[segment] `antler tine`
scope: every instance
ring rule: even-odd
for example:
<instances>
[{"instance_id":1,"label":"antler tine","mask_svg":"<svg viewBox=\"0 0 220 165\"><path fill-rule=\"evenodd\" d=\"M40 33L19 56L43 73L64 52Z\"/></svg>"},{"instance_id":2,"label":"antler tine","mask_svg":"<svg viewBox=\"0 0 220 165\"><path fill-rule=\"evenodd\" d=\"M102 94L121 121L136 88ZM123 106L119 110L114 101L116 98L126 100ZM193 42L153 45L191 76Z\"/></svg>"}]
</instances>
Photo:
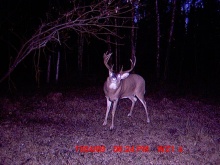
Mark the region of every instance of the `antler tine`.
<instances>
[{"instance_id":1,"label":"antler tine","mask_svg":"<svg viewBox=\"0 0 220 165\"><path fill-rule=\"evenodd\" d=\"M113 66L109 66L108 63L109 60L112 54L113 53L108 53L108 51L105 53L104 53L103 57L104 63L107 69L111 71L113 71Z\"/></svg>"},{"instance_id":2,"label":"antler tine","mask_svg":"<svg viewBox=\"0 0 220 165\"><path fill-rule=\"evenodd\" d=\"M126 73L127 72L128 73L132 71L136 63L136 56L134 56L134 60L133 62L131 58L130 60L131 64L131 68L129 70L123 71L123 65L120 72L121 73Z\"/></svg>"},{"instance_id":3,"label":"antler tine","mask_svg":"<svg viewBox=\"0 0 220 165\"><path fill-rule=\"evenodd\" d=\"M123 64L120 71L121 74L123 71Z\"/></svg>"}]
</instances>

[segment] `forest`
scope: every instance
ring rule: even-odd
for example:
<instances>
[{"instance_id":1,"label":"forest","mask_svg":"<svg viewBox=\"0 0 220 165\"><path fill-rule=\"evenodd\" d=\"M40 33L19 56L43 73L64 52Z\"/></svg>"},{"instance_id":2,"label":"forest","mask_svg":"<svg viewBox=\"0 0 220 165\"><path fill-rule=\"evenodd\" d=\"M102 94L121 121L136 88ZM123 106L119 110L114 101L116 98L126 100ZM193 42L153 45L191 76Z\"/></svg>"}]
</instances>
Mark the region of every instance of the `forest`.
<instances>
[{"instance_id":1,"label":"forest","mask_svg":"<svg viewBox=\"0 0 220 165\"><path fill-rule=\"evenodd\" d=\"M49 86L71 84L77 84L81 82L88 85L91 83L99 85L105 81L106 71L102 62L102 56L107 50L113 52L114 71L118 71L122 65L129 67L129 60L134 54L137 58L137 64L134 71L140 74L145 78L149 85L149 89L156 90L157 88L168 89L172 86L180 93L188 92L206 96L219 94L219 64L220 60L219 55L219 0L193 0L173 1L169 0L165 1L149 1L145 0L141 1L109 1L109 11L112 12L108 17L97 15L97 11L89 11L89 5L100 4L96 6L96 10L101 10L102 5L108 5L108 0L101 4L97 1L86 2L80 1L43 1L31 2L23 0L18 2L5 1L1 7L1 43L2 47L1 64L1 85L4 89L9 88L13 90L22 86L36 88L49 84ZM63 26L62 29L45 32L52 26L59 26L69 19L77 19L78 16L81 20L69 25ZM87 12L82 19L79 12L71 14L70 18L64 18L77 8L81 12ZM45 46L42 36L38 34L47 35L56 34L52 37L48 37ZM85 22L86 17L91 17L91 12L97 17L89 22ZM35 47L31 48L30 40L37 40L33 37L38 37ZM88 25L97 23L95 22L100 21L98 25L89 29ZM59 55L59 70L57 70L57 63ZM101 22L108 18L108 22ZM109 28L103 29L107 24ZM36 8L36 6L41 6L41 8ZM114 12L118 8L118 13ZM101 21L99 17L103 17Z\"/></svg>"},{"instance_id":2,"label":"forest","mask_svg":"<svg viewBox=\"0 0 220 165\"><path fill-rule=\"evenodd\" d=\"M36 1L24 0L15 1L11 0L2 0L0 7L0 123L0 165L17 164L153 164L209 164L216 165L220 163L220 67L220 0L66 0L40 0ZM135 86L142 91L125 97L122 92L120 98L110 97L106 85L111 78L117 79L123 77L121 81L128 93L132 90L134 86L128 84L142 82ZM112 111L107 120L107 113L112 107ZM115 89L113 82L108 88ZM137 74L142 77L133 76ZM112 123L110 128L110 119Z\"/></svg>"}]
</instances>

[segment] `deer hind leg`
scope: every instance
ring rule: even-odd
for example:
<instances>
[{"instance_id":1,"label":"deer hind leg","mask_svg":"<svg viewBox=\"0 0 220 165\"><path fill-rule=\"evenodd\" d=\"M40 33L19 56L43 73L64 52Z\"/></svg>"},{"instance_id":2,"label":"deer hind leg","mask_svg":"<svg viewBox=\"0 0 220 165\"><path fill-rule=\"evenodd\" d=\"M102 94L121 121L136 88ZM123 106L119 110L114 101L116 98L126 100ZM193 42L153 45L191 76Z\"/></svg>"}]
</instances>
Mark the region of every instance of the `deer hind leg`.
<instances>
[{"instance_id":1,"label":"deer hind leg","mask_svg":"<svg viewBox=\"0 0 220 165\"><path fill-rule=\"evenodd\" d=\"M146 102L144 99L144 95L142 93L141 95L137 95L138 99L140 100L144 107L146 112L147 117L147 121L149 124L150 121L148 112Z\"/></svg>"},{"instance_id":2,"label":"deer hind leg","mask_svg":"<svg viewBox=\"0 0 220 165\"><path fill-rule=\"evenodd\" d=\"M114 127L114 117L117 106L118 102L118 99L114 101L112 112L112 123L110 127L110 129L111 131Z\"/></svg>"},{"instance_id":3,"label":"deer hind leg","mask_svg":"<svg viewBox=\"0 0 220 165\"><path fill-rule=\"evenodd\" d=\"M132 97L127 97L132 101L132 105L129 113L128 116L131 116L132 114L133 109L135 104L137 100L138 99L134 96L130 96Z\"/></svg>"},{"instance_id":4,"label":"deer hind leg","mask_svg":"<svg viewBox=\"0 0 220 165\"><path fill-rule=\"evenodd\" d=\"M108 116L111 106L112 102L109 100L110 99L106 97L107 101L107 108L105 118L103 124L104 125L106 125L107 124L107 120Z\"/></svg>"}]
</instances>

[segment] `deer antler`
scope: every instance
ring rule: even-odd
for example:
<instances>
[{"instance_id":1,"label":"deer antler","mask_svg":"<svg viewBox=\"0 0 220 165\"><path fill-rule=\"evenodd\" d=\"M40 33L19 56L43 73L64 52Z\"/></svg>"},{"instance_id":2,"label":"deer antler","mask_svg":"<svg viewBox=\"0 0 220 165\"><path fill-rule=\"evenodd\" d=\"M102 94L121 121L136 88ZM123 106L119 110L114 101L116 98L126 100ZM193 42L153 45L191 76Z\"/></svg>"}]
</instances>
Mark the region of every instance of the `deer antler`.
<instances>
[{"instance_id":1,"label":"deer antler","mask_svg":"<svg viewBox=\"0 0 220 165\"><path fill-rule=\"evenodd\" d=\"M103 57L104 63L107 69L111 71L113 71L113 65L109 66L108 63L109 60L112 54L113 53L108 53L108 51L105 53L104 53Z\"/></svg>"},{"instance_id":2,"label":"deer antler","mask_svg":"<svg viewBox=\"0 0 220 165\"><path fill-rule=\"evenodd\" d=\"M120 74L127 73L131 72L133 69L136 63L136 56L134 56L134 60L132 60L130 59L131 64L131 68L129 70L123 71L123 65L120 71Z\"/></svg>"}]
</instances>

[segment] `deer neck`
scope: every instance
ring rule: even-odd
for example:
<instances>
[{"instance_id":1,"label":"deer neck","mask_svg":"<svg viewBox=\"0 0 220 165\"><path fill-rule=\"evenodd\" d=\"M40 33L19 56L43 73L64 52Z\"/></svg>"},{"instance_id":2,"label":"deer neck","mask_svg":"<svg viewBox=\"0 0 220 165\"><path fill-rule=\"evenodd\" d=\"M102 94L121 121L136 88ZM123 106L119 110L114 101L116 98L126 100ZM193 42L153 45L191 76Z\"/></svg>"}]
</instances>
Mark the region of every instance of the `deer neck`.
<instances>
[{"instance_id":1,"label":"deer neck","mask_svg":"<svg viewBox=\"0 0 220 165\"><path fill-rule=\"evenodd\" d=\"M111 100L114 100L118 98L119 97L120 97L121 86L121 82L114 84L108 79L107 80L104 86L104 90L106 97L107 97Z\"/></svg>"}]
</instances>

